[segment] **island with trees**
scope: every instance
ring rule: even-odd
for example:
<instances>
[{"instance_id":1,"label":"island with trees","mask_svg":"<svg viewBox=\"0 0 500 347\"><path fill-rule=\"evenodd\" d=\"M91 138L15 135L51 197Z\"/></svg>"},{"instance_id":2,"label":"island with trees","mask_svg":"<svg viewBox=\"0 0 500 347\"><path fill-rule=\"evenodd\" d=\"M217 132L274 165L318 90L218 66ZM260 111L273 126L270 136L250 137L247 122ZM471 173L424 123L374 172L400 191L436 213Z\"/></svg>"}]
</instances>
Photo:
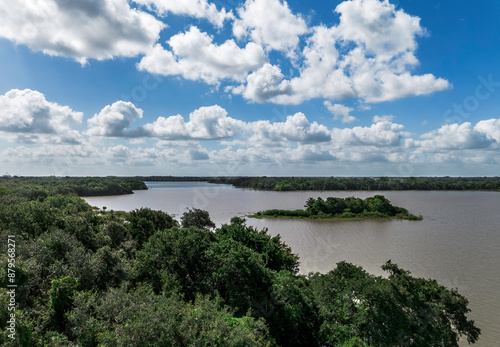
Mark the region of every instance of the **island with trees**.
<instances>
[{"instance_id":1,"label":"island with trees","mask_svg":"<svg viewBox=\"0 0 500 347\"><path fill-rule=\"evenodd\" d=\"M390 201L381 195L377 195L364 199L352 197L345 198L329 197L323 200L320 196L316 199L310 197L305 204L305 209L287 210L272 209L259 212L248 216L254 218L283 218L316 219L340 220L351 219L384 218L415 220L421 220L423 216L416 216L410 213L404 208L392 205Z\"/></svg>"},{"instance_id":2,"label":"island with trees","mask_svg":"<svg viewBox=\"0 0 500 347\"><path fill-rule=\"evenodd\" d=\"M280 238L246 224L244 219L235 216L228 223L216 228L205 210L188 209L178 221L166 212L142 208L128 212L92 209L79 195L106 190L107 182L130 187L130 181L118 179L83 178L78 180L51 178L5 178L0 181L0 256L0 345L7 346L398 346L458 346L461 336L471 343L478 341L481 331L469 317L469 302L463 295L432 280L413 277L409 272L388 261L382 268L388 273L386 277L371 275L360 267L344 262L333 264L330 273L299 274L300 259Z\"/></svg>"}]
</instances>

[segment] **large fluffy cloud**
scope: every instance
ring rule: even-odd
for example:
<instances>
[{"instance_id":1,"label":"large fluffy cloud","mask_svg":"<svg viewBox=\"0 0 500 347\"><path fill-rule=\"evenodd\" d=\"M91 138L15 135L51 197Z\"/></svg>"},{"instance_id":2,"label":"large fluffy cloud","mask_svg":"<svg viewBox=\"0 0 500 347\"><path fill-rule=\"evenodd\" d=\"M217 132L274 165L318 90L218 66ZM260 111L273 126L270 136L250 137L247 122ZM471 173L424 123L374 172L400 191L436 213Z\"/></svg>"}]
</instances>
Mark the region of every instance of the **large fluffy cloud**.
<instances>
[{"instance_id":1,"label":"large fluffy cloud","mask_svg":"<svg viewBox=\"0 0 500 347\"><path fill-rule=\"evenodd\" d=\"M401 146L403 138L406 134L404 131L404 125L394 123L384 120L375 123L368 127L362 127L346 128L340 129L336 128L332 130L333 143L340 147L361 146L373 146L377 147L394 146Z\"/></svg>"},{"instance_id":2,"label":"large fluffy cloud","mask_svg":"<svg viewBox=\"0 0 500 347\"><path fill-rule=\"evenodd\" d=\"M166 50L159 43L138 64L138 69L162 75L180 75L187 79L196 80L200 79L210 84L217 84L219 80L227 78L238 81L242 81L248 72L261 66L267 59L262 48L253 42L248 42L244 48L240 48L233 40L229 40L220 45L213 44L213 38L206 33L201 32L197 27L192 26L187 32L178 34L171 37L168 43L172 50Z\"/></svg>"},{"instance_id":3,"label":"large fluffy cloud","mask_svg":"<svg viewBox=\"0 0 500 347\"><path fill-rule=\"evenodd\" d=\"M438 129L425 134L421 135L421 140L407 140L407 146L412 147L416 147L425 152L437 152L454 150L475 149L488 148L495 144L498 145L499 138L497 137L500 132L500 121L497 119L489 119L491 120L481 121L474 127L469 121L461 124L447 124Z\"/></svg>"},{"instance_id":4,"label":"large fluffy cloud","mask_svg":"<svg viewBox=\"0 0 500 347\"><path fill-rule=\"evenodd\" d=\"M14 89L0 96L0 131L16 135L18 140L28 142L48 141L51 142L81 142L80 134L70 128L82 122L83 113L74 111L67 106L62 106L56 103L47 101L42 93L28 89L22 90Z\"/></svg>"},{"instance_id":5,"label":"large fluffy cloud","mask_svg":"<svg viewBox=\"0 0 500 347\"><path fill-rule=\"evenodd\" d=\"M192 112L189 117L189 121L186 126L192 138L203 139L219 139L233 137L243 127L244 123L241 121L228 117L227 116L227 111L218 105L207 107L202 107Z\"/></svg>"},{"instance_id":6,"label":"large fluffy cloud","mask_svg":"<svg viewBox=\"0 0 500 347\"><path fill-rule=\"evenodd\" d=\"M246 99L258 102L262 102L272 100L277 96L290 95L292 92L289 81L284 80L284 76L279 67L267 63L255 72L253 72L247 76L247 81L246 85L241 85L237 87L228 87L227 90L232 90L233 93L238 94L242 94Z\"/></svg>"},{"instance_id":7,"label":"large fluffy cloud","mask_svg":"<svg viewBox=\"0 0 500 347\"><path fill-rule=\"evenodd\" d=\"M88 126L87 135L95 136L118 137L138 137L145 134L140 128L133 130L130 129L131 124L137 119L143 118L143 110L137 108L130 102L119 101L103 108L100 112L88 120Z\"/></svg>"},{"instance_id":8,"label":"large fluffy cloud","mask_svg":"<svg viewBox=\"0 0 500 347\"><path fill-rule=\"evenodd\" d=\"M92 136L124 138L153 138L172 141L181 140L215 140L233 137L244 127L245 123L241 121L227 116L227 111L223 108L217 105L201 107L193 111L189 116L189 121L186 122L182 116L178 115L166 117L160 116L152 123L146 123L145 125L132 127L133 121L143 118L143 110L138 108L130 102L119 101L107 106L88 120L88 127L86 134Z\"/></svg>"},{"instance_id":9,"label":"large fluffy cloud","mask_svg":"<svg viewBox=\"0 0 500 347\"><path fill-rule=\"evenodd\" d=\"M249 36L256 42L276 50L281 50L291 53L298 45L300 36L306 33L308 29L304 19L299 16L292 13L286 1L274 0L247 0L237 11L239 18L233 23L233 33L239 38Z\"/></svg>"},{"instance_id":10,"label":"large fluffy cloud","mask_svg":"<svg viewBox=\"0 0 500 347\"><path fill-rule=\"evenodd\" d=\"M126 0L46 0L42 1L20 0L2 4L0 8L0 36L19 44L26 45L35 51L41 51L49 55L71 57L84 64L89 58L101 60L117 57L131 57L145 52L157 41L160 32L166 25L149 14L131 8Z\"/></svg>"},{"instance_id":11,"label":"large fluffy cloud","mask_svg":"<svg viewBox=\"0 0 500 347\"><path fill-rule=\"evenodd\" d=\"M146 124L143 128L149 135L149 136L165 140L188 140L192 139L203 140L215 140L233 137L243 128L245 123L241 121L227 116L227 111L218 105L202 107L192 112L189 116L189 121L185 122L183 117L179 115L167 117L160 117L152 123Z\"/></svg>"},{"instance_id":12,"label":"large fluffy cloud","mask_svg":"<svg viewBox=\"0 0 500 347\"><path fill-rule=\"evenodd\" d=\"M400 10L396 11L394 5L390 4L388 0L381 1L377 0L352 0L340 3L336 8L336 12L340 14L340 23L336 29L339 37L346 41L355 42L365 47L368 52L376 55L378 59L386 60L390 60L401 54L413 54L417 46L416 37L424 35L425 31L420 25L420 18L411 16Z\"/></svg>"},{"instance_id":13,"label":"large fluffy cloud","mask_svg":"<svg viewBox=\"0 0 500 347\"><path fill-rule=\"evenodd\" d=\"M247 99L259 102L268 101L283 104L297 104L313 98L326 98L336 100L351 98L358 98L366 102L381 102L414 95L424 95L449 88L449 82L430 74L412 75L411 71L418 63L415 53L417 48L416 39L425 33L419 22L419 18L408 15L403 10L398 10L386 0L352 0L342 2L335 10L340 16L340 24L331 27L319 26L312 28L313 34L307 39L307 43L302 52L303 63L298 76L286 80L277 65L273 70L263 71L261 79L271 83L256 85L251 79L252 75L248 75L246 85L232 89L234 93L241 94ZM264 89L274 91L267 94Z\"/></svg>"},{"instance_id":14,"label":"large fluffy cloud","mask_svg":"<svg viewBox=\"0 0 500 347\"><path fill-rule=\"evenodd\" d=\"M251 135L248 142L253 146L266 146L275 145L284 146L284 142L317 143L331 141L331 136L330 132L326 126L319 124L315 121L310 123L304 114L300 112L288 117L285 122L276 122L272 123L268 121L256 121L248 124L247 129Z\"/></svg>"},{"instance_id":15,"label":"large fluffy cloud","mask_svg":"<svg viewBox=\"0 0 500 347\"><path fill-rule=\"evenodd\" d=\"M500 119L487 119L489 120L485 120L478 122L474 128L474 130L485 135L488 140L492 140L496 141L497 144L500 144Z\"/></svg>"},{"instance_id":16,"label":"large fluffy cloud","mask_svg":"<svg viewBox=\"0 0 500 347\"><path fill-rule=\"evenodd\" d=\"M216 4L210 3L206 0L132 0L136 3L144 5L157 12L160 16L164 16L170 13L178 15L184 15L193 17L206 19L218 27L222 27L225 20L228 20L234 18L232 12L228 12L223 8L219 11L215 5Z\"/></svg>"},{"instance_id":17,"label":"large fluffy cloud","mask_svg":"<svg viewBox=\"0 0 500 347\"><path fill-rule=\"evenodd\" d=\"M186 123L181 115L176 115L174 116L164 117L162 116L158 117L153 123L149 123L144 126L144 129L150 134L161 139L170 140L186 140L190 138Z\"/></svg>"}]
</instances>

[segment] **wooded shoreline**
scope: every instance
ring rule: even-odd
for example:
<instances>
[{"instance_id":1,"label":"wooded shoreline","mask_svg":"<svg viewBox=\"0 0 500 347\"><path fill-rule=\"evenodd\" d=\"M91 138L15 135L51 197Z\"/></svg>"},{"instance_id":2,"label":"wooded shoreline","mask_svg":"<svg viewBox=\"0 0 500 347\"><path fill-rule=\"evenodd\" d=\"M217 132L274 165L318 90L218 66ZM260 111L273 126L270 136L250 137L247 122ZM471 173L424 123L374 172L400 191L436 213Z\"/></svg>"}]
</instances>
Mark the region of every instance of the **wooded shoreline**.
<instances>
[{"instance_id":1,"label":"wooded shoreline","mask_svg":"<svg viewBox=\"0 0 500 347\"><path fill-rule=\"evenodd\" d=\"M322 191L327 190L338 191L352 191L363 190L367 191L420 190L426 191L443 190L455 190L460 191L467 190L500 191L500 177L268 177L264 176L260 177L187 177L164 176L137 176L135 177L130 177L144 181L169 181L173 182L186 181L203 181L218 184L230 184L239 188L249 188L261 190L284 191L304 191L315 190Z\"/></svg>"}]
</instances>

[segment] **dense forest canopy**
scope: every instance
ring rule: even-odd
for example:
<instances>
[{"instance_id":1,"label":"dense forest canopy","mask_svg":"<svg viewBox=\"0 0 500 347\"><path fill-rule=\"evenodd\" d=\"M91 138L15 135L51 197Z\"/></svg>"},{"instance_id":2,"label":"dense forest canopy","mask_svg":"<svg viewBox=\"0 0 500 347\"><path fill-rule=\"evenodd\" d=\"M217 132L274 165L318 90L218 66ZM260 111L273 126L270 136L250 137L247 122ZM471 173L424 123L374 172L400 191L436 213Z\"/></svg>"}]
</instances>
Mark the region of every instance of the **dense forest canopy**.
<instances>
[{"instance_id":1,"label":"dense forest canopy","mask_svg":"<svg viewBox=\"0 0 500 347\"><path fill-rule=\"evenodd\" d=\"M215 229L206 210L188 209L179 222L164 212L143 208L128 212L95 210L77 195L115 190L114 186L133 188L137 183L116 178L28 178L5 178L0 181L0 321L0 344L10 346L316 346L458 346L459 337L464 335L471 344L477 341L480 331L468 317L468 300L453 289L446 288L435 281L412 277L410 273L389 262L384 265L389 277L373 276L357 266L343 262L332 265L332 270L326 274L299 275L300 260L279 237L247 225L244 219L235 217L227 224ZM8 310L12 297L8 284L16 283L14 310ZM15 317L15 333L9 330L13 313ZM7 240L15 240L15 253L8 244Z\"/></svg>"}]
</instances>

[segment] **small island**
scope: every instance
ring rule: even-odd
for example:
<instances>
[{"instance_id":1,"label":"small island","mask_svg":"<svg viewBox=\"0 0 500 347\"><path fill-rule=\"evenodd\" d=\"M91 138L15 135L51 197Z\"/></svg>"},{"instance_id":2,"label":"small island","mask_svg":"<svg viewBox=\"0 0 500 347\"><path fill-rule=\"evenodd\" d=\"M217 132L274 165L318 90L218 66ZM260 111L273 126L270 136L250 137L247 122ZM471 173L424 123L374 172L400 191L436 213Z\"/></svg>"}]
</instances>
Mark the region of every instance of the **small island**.
<instances>
[{"instance_id":1,"label":"small island","mask_svg":"<svg viewBox=\"0 0 500 347\"><path fill-rule=\"evenodd\" d=\"M310 219L324 219L333 220L379 218L401 219L412 220L422 220L422 216L416 216L410 213L404 208L392 205L388 199L381 195L377 195L364 199L352 197L345 198L329 197L325 200L320 197L316 199L312 198L308 199L305 205L305 209L291 210L284 210L274 209L258 212L248 217L253 218L287 218Z\"/></svg>"}]
</instances>

